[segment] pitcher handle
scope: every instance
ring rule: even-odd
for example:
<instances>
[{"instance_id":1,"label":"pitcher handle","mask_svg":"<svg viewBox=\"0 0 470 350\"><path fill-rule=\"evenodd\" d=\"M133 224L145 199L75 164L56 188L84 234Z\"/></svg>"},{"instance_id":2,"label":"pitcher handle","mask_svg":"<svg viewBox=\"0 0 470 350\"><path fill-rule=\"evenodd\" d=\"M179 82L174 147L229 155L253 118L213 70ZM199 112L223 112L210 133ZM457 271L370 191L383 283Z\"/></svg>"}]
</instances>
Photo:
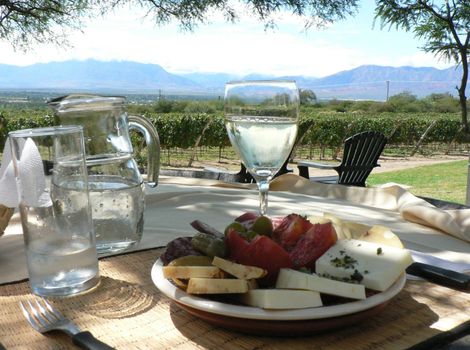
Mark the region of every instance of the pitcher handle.
<instances>
[{"instance_id":1,"label":"pitcher handle","mask_svg":"<svg viewBox=\"0 0 470 350\"><path fill-rule=\"evenodd\" d=\"M144 137L147 147L147 157L148 161L147 168L147 184L152 187L156 187L158 185L158 181L160 166L160 142L158 134L156 129L152 123L148 119L144 117L133 115L128 116L130 130L134 129L141 133Z\"/></svg>"}]
</instances>

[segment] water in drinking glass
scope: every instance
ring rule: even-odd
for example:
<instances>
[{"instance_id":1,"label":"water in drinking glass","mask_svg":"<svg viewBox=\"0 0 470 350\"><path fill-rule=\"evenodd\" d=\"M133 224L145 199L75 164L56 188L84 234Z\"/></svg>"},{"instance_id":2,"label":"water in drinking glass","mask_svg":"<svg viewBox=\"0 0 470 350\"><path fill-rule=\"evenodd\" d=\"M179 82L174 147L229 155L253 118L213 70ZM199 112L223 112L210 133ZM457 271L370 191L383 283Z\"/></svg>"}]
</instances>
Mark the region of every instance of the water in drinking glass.
<instances>
[{"instance_id":1,"label":"water in drinking glass","mask_svg":"<svg viewBox=\"0 0 470 350\"><path fill-rule=\"evenodd\" d=\"M91 230L88 206L82 206L88 199L87 192L83 190L86 184L71 177L65 177L59 184L52 180L50 190L51 206L38 207L20 204L20 210L22 215L30 220L24 220L23 226L24 234L28 239L27 260L32 292L41 295L66 295L85 290L96 284L99 277L96 248L93 237L95 233ZM57 166L56 175L75 171L73 164L60 164L63 166ZM50 221L50 217L55 217L55 222Z\"/></svg>"},{"instance_id":2,"label":"water in drinking glass","mask_svg":"<svg viewBox=\"0 0 470 350\"><path fill-rule=\"evenodd\" d=\"M86 285L95 286L98 273L98 265L96 261L96 247L91 244L89 240L77 237L70 240L52 239L35 241L30 244L27 253L28 270L30 271L30 282L32 286L32 292L41 295L56 295L73 294L77 291L87 290ZM73 232L68 234L73 236Z\"/></svg>"}]
</instances>

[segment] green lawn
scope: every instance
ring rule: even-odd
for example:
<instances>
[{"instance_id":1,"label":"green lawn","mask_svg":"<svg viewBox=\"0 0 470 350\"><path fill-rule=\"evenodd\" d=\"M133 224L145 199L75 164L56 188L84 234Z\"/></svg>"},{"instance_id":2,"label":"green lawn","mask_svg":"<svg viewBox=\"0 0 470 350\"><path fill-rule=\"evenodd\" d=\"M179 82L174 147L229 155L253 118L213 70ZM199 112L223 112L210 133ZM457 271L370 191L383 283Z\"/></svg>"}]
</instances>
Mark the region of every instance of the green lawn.
<instances>
[{"instance_id":1,"label":"green lawn","mask_svg":"<svg viewBox=\"0 0 470 350\"><path fill-rule=\"evenodd\" d=\"M410 169L376 174L371 174L367 179L368 186L372 186L392 182L411 186L410 192L414 194L454 202L465 204L466 198L467 177L468 167L468 161L464 160L434 165L423 166Z\"/></svg>"}]
</instances>

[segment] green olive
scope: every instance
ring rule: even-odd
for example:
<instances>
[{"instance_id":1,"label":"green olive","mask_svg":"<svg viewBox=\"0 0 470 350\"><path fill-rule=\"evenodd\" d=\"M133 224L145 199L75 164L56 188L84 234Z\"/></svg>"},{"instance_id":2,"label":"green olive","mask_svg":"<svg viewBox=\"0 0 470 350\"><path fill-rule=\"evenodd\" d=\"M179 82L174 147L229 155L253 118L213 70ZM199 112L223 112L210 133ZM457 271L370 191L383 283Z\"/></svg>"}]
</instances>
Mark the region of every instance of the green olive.
<instances>
[{"instance_id":1,"label":"green olive","mask_svg":"<svg viewBox=\"0 0 470 350\"><path fill-rule=\"evenodd\" d=\"M244 233L242 233L243 236L249 241L250 241L258 235L258 233L252 230L248 231Z\"/></svg>"},{"instance_id":2,"label":"green olive","mask_svg":"<svg viewBox=\"0 0 470 350\"><path fill-rule=\"evenodd\" d=\"M264 216L259 216L254 222L252 228L251 226L251 230L261 235L271 236L271 235L273 231L273 226L272 222L268 217Z\"/></svg>"},{"instance_id":3,"label":"green olive","mask_svg":"<svg viewBox=\"0 0 470 350\"><path fill-rule=\"evenodd\" d=\"M246 232L246 229L241 223L237 222L233 222L227 226L224 231L224 233L226 236L228 232L231 228L232 229L240 233L242 233Z\"/></svg>"}]
</instances>

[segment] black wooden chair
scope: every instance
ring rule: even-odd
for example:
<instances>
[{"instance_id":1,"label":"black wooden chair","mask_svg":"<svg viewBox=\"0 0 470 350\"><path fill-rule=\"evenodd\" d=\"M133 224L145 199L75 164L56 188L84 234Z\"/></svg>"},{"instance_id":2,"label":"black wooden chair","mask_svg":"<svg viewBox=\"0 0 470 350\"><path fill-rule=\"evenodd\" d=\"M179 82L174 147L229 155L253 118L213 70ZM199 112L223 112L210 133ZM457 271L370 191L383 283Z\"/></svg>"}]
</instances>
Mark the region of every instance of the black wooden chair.
<instances>
[{"instance_id":1,"label":"black wooden chair","mask_svg":"<svg viewBox=\"0 0 470 350\"><path fill-rule=\"evenodd\" d=\"M254 183L256 182L252 175L249 173L242 162L240 165L240 170L236 173L225 172L220 170L216 168L205 168L205 172L206 171L217 174L217 179L227 182L250 183ZM274 178L278 176L286 173L293 172L293 170L288 168L288 164L290 157L289 157L274 177Z\"/></svg>"},{"instance_id":2,"label":"black wooden chair","mask_svg":"<svg viewBox=\"0 0 470 350\"><path fill-rule=\"evenodd\" d=\"M345 140L343 155L341 163L337 165L319 163L303 161L298 163L299 175L305 178L309 179L309 167L334 170L338 173L338 176L317 179L316 181L326 183L335 183L354 186L360 186L364 187L367 178L375 166L380 166L377 162L387 142L387 138L382 133L373 131L365 131L352 136Z\"/></svg>"}]
</instances>

